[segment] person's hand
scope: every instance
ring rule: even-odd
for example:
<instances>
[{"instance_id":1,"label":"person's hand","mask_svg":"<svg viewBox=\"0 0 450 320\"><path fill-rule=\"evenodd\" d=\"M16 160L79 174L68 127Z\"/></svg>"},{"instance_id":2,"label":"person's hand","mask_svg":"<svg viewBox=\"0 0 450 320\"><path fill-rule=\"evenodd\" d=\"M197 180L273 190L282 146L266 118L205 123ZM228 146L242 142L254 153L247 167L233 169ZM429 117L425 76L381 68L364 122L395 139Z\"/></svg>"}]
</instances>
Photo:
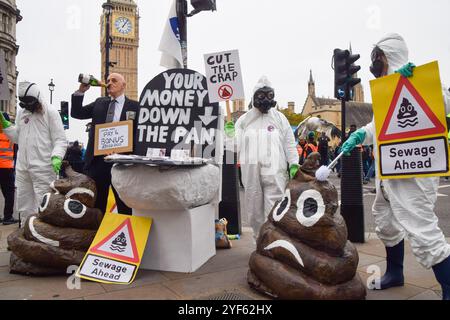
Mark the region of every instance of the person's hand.
<instances>
[{"instance_id":1,"label":"person's hand","mask_svg":"<svg viewBox=\"0 0 450 320\"><path fill-rule=\"evenodd\" d=\"M395 73L399 73L404 77L408 78L413 76L413 71L416 66L412 63L409 63L403 66L399 69L395 71Z\"/></svg>"},{"instance_id":2,"label":"person's hand","mask_svg":"<svg viewBox=\"0 0 450 320\"><path fill-rule=\"evenodd\" d=\"M85 84L81 83L79 89L80 92L84 93L89 90L91 86L89 84Z\"/></svg>"},{"instance_id":3,"label":"person's hand","mask_svg":"<svg viewBox=\"0 0 450 320\"><path fill-rule=\"evenodd\" d=\"M290 179L294 179L296 176L299 170L300 166L299 164L292 164L289 169L290 173Z\"/></svg>"},{"instance_id":4,"label":"person's hand","mask_svg":"<svg viewBox=\"0 0 450 320\"><path fill-rule=\"evenodd\" d=\"M234 123L230 121L225 124L224 130L226 135L231 138L235 136L235 128Z\"/></svg>"},{"instance_id":5,"label":"person's hand","mask_svg":"<svg viewBox=\"0 0 450 320\"><path fill-rule=\"evenodd\" d=\"M351 151L358 145L362 143L365 139L366 134L365 130L362 128L352 133L345 143L343 144L341 149L345 156L349 156L351 155Z\"/></svg>"},{"instance_id":6,"label":"person's hand","mask_svg":"<svg viewBox=\"0 0 450 320\"><path fill-rule=\"evenodd\" d=\"M4 117L2 112L0 112L0 121L2 128L7 129L5 128L9 128L12 125L11 122L7 121Z\"/></svg>"},{"instance_id":7,"label":"person's hand","mask_svg":"<svg viewBox=\"0 0 450 320\"><path fill-rule=\"evenodd\" d=\"M56 156L55 156L51 159L53 170L54 170L56 174L60 174L59 173L61 169L62 163L62 159L60 157Z\"/></svg>"}]
</instances>

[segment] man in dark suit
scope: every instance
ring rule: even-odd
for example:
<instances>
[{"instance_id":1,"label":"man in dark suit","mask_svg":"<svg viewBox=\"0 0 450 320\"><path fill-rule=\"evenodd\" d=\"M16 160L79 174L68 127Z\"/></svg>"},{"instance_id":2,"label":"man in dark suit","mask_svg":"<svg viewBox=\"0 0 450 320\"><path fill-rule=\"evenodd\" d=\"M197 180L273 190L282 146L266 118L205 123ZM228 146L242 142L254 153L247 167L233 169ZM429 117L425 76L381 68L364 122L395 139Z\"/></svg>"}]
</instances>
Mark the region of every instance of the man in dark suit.
<instances>
[{"instance_id":1,"label":"man in dark suit","mask_svg":"<svg viewBox=\"0 0 450 320\"><path fill-rule=\"evenodd\" d=\"M104 162L104 156L94 156L95 132L95 125L100 124L129 120L135 120L138 114L139 102L128 99L124 94L126 86L125 78L118 73L113 73L108 77L107 86L108 97L99 98L94 102L88 105L83 106L84 93L91 87L85 84L80 84L79 90L72 95L72 101L71 116L76 119L92 119L92 124L89 133L89 139L85 157L85 170L90 177L96 182L97 190L97 194L96 207L104 212L106 211L109 189L111 185L111 174L112 164ZM113 188L117 206L118 213L131 215L133 210L127 207L119 197L115 189ZM137 121L133 121L134 132L135 132Z\"/></svg>"}]
</instances>

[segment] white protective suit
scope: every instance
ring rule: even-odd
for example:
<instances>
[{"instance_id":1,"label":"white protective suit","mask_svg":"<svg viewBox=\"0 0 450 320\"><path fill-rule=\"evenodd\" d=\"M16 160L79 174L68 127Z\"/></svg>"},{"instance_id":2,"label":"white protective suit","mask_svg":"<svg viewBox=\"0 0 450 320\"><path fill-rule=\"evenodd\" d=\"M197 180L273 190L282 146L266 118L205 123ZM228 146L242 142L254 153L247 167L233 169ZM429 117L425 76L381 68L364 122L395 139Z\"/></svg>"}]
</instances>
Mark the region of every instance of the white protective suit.
<instances>
[{"instance_id":1,"label":"white protective suit","mask_svg":"<svg viewBox=\"0 0 450 320\"><path fill-rule=\"evenodd\" d=\"M245 114L239 118L235 125L236 131L238 158L241 166L242 180L244 187L245 207L249 222L254 232L254 238L256 241L260 229L277 200L282 199L287 184L289 180L288 167L299 162L293 131L286 117L272 107L266 115L254 107ZM272 87L267 79L263 76L254 89L254 93L263 86Z\"/></svg>"},{"instance_id":2,"label":"white protective suit","mask_svg":"<svg viewBox=\"0 0 450 320\"><path fill-rule=\"evenodd\" d=\"M406 236L410 241L414 255L423 266L428 269L446 259L450 254L450 247L438 225L438 219L434 212L435 205L439 183L439 177L423 178L416 178L380 181L377 175L376 182L376 198L372 209L376 224L376 230L378 237L382 240L386 247L393 247L402 241ZM392 74L408 62L408 50L405 42L402 37L396 34L389 34L380 40L376 45L384 52L389 64L388 74ZM378 152L374 120L364 128L366 132L365 145L374 145L375 157L378 157ZM450 105L450 101L446 101L448 108Z\"/></svg>"},{"instance_id":3,"label":"white protective suit","mask_svg":"<svg viewBox=\"0 0 450 320\"><path fill-rule=\"evenodd\" d=\"M26 96L33 96L38 98L42 106L42 111L31 113L30 111L20 108L16 120L16 125L3 130L11 141L18 144L18 152L16 165L17 209L20 214L22 220L31 214L37 213L38 208L44 194L48 192L50 184L55 180L56 175L52 167L51 157L57 156L63 159L65 155L67 147L67 142L61 118L57 110L49 106L44 102L37 86L33 85L28 92ZM23 96L25 90L29 87L30 83L26 82L19 83L19 97Z\"/></svg>"}]
</instances>

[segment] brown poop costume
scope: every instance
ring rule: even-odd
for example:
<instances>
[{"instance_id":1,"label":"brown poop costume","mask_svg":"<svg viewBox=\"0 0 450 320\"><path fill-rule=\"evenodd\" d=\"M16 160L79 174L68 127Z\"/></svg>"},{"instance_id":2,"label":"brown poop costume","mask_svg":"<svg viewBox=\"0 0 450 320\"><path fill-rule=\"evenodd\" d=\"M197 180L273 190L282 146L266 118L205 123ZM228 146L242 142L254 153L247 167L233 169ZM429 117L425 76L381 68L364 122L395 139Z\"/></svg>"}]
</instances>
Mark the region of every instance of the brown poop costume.
<instances>
[{"instance_id":1,"label":"brown poop costume","mask_svg":"<svg viewBox=\"0 0 450 320\"><path fill-rule=\"evenodd\" d=\"M295 179L288 184L284 198L276 203L268 218L267 222L262 226L257 243L257 250L251 255L249 263L248 282L251 287L263 293L279 299L332 299L336 300L347 299L365 299L366 291L356 271L359 259L356 249L347 239L347 228L341 215L337 212L338 206L338 194L336 188L329 181L321 182L316 180L313 175L318 168L317 153L313 153L308 158Z\"/></svg>"},{"instance_id":2,"label":"brown poop costume","mask_svg":"<svg viewBox=\"0 0 450 320\"><path fill-rule=\"evenodd\" d=\"M10 272L15 273L40 276L60 274L65 274L70 265L79 265L94 238L103 217L101 210L89 208L95 204L96 192L95 182L87 176L74 172L67 162L63 162L67 178L55 181L50 187L55 191L44 195L38 214L30 216L27 220L23 228L15 232L8 237L8 245L12 252L10 263Z\"/></svg>"}]
</instances>

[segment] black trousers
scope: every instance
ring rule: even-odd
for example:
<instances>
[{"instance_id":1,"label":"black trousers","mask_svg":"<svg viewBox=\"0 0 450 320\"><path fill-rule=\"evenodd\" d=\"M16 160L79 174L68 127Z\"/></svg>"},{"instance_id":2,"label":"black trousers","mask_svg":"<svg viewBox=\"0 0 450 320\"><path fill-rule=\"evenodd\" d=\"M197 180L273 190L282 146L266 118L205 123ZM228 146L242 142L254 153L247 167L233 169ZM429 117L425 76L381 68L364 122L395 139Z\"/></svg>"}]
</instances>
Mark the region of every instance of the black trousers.
<instances>
[{"instance_id":1,"label":"black trousers","mask_svg":"<svg viewBox=\"0 0 450 320\"><path fill-rule=\"evenodd\" d=\"M1 189L5 202L3 214L4 220L8 220L13 217L14 204L15 190L15 184L14 169L8 169L0 168L0 181Z\"/></svg>"},{"instance_id":2,"label":"black trousers","mask_svg":"<svg viewBox=\"0 0 450 320\"><path fill-rule=\"evenodd\" d=\"M104 162L103 157L96 157L92 162L88 170L87 171L89 176L95 181L97 189L97 197L95 207L99 209L104 213L106 212L109 189L111 185L111 171L113 164L108 163ZM120 198L113 186L112 189L115 197L117 208L118 213L126 215L132 215L132 209L125 205L125 204Z\"/></svg>"}]
</instances>

